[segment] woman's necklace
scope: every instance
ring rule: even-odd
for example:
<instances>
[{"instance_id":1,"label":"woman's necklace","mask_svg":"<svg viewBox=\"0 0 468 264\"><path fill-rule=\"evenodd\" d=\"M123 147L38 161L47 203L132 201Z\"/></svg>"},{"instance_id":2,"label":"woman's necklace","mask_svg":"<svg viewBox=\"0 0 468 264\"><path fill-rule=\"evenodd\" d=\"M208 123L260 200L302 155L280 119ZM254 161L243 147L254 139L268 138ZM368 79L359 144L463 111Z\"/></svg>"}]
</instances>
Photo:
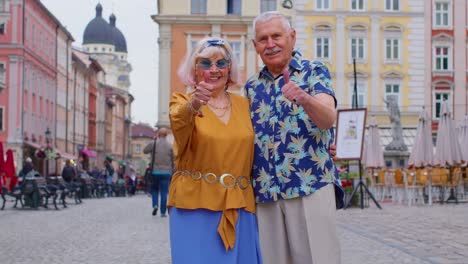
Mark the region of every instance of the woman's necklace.
<instances>
[{"instance_id":1,"label":"woman's necklace","mask_svg":"<svg viewBox=\"0 0 468 264\"><path fill-rule=\"evenodd\" d=\"M221 107L211 104L208 101L208 105L213 108L213 110L212 112L219 118L221 118L225 116L229 109L230 111L232 104L229 93L226 92L227 100L228 101L225 105ZM218 114L216 110L222 110L221 113Z\"/></svg>"},{"instance_id":2,"label":"woman's necklace","mask_svg":"<svg viewBox=\"0 0 468 264\"><path fill-rule=\"evenodd\" d=\"M213 108L219 110L226 110L229 106L230 108L231 99L230 101L230 96L228 92L224 92L226 93L227 103L223 106L218 106L213 104L208 101L207 104Z\"/></svg>"}]
</instances>

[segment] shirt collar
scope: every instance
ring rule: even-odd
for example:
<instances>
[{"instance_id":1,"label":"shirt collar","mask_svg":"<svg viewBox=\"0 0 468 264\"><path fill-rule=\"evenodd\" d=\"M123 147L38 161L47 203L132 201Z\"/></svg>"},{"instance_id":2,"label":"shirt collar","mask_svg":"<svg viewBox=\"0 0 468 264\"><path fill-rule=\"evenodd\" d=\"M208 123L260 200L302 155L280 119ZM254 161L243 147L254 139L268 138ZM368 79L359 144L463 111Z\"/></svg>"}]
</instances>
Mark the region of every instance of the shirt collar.
<instances>
[{"instance_id":1,"label":"shirt collar","mask_svg":"<svg viewBox=\"0 0 468 264\"><path fill-rule=\"evenodd\" d=\"M302 69L301 60L302 62L302 54L296 49L294 49L292 53L292 59L289 64L289 67L299 71ZM273 75L269 72L267 66L265 65L262 69L259 74L259 77L263 77L268 78L273 80L274 79Z\"/></svg>"}]
</instances>

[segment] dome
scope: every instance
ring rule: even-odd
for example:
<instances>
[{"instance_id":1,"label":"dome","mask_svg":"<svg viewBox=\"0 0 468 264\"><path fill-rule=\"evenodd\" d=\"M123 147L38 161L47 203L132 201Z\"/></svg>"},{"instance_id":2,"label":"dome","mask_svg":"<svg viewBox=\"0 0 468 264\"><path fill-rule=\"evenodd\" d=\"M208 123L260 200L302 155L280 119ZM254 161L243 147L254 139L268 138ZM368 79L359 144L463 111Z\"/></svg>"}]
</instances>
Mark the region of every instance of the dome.
<instances>
[{"instance_id":1,"label":"dome","mask_svg":"<svg viewBox=\"0 0 468 264\"><path fill-rule=\"evenodd\" d=\"M102 18L102 7L100 3L96 7L96 17L89 22L85 29L83 36L83 44L107 44L114 45L113 35L113 30L109 24Z\"/></svg>"},{"instance_id":2,"label":"dome","mask_svg":"<svg viewBox=\"0 0 468 264\"><path fill-rule=\"evenodd\" d=\"M122 52L127 53L127 49L126 40L123 34L116 26L116 16L113 14L112 13L109 19L111 28L112 28L113 38L113 42L115 46L115 51L118 52Z\"/></svg>"}]
</instances>

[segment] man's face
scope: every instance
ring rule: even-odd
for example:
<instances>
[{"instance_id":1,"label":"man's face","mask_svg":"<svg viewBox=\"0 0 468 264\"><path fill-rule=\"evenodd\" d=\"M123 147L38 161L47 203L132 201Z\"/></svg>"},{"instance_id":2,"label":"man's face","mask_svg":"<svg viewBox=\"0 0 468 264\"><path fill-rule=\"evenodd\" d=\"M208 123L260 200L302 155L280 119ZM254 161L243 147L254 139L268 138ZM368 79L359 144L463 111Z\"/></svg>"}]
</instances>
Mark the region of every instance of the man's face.
<instances>
[{"instance_id":1,"label":"man's face","mask_svg":"<svg viewBox=\"0 0 468 264\"><path fill-rule=\"evenodd\" d=\"M292 29L288 31L284 28L281 18L275 18L268 21L257 23L255 28L256 34L253 44L256 50L257 54L259 54L263 62L268 68L273 75L280 74L289 62L291 58L292 51L295 44L295 31Z\"/></svg>"}]
</instances>

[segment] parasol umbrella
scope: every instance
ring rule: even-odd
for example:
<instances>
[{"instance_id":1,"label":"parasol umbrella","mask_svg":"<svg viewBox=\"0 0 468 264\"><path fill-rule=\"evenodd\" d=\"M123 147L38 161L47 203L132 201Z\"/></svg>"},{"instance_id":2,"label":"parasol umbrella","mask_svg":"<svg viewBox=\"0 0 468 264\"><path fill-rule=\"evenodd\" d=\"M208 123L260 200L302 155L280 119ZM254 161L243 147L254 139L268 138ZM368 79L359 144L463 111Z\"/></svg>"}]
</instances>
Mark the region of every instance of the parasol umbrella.
<instances>
[{"instance_id":1,"label":"parasol umbrella","mask_svg":"<svg viewBox=\"0 0 468 264\"><path fill-rule=\"evenodd\" d=\"M15 167L14 162L13 151L9 148L6 153L6 159L4 172L7 179L7 188L9 189L10 193L16 185L18 181L18 177L16 175Z\"/></svg>"},{"instance_id":2,"label":"parasol umbrella","mask_svg":"<svg viewBox=\"0 0 468 264\"><path fill-rule=\"evenodd\" d=\"M468 115L467 115L462 122L459 132L459 137L462 154L462 158L466 163L468 160Z\"/></svg>"},{"instance_id":3,"label":"parasol umbrella","mask_svg":"<svg viewBox=\"0 0 468 264\"><path fill-rule=\"evenodd\" d=\"M433 163L433 148L431 126L431 120L427 111L426 111L424 107L421 111L419 116L418 125L411 154L408 161L409 167L423 168L427 166L431 166ZM428 198L428 202L430 206L432 203L432 187L431 182L429 179Z\"/></svg>"},{"instance_id":4,"label":"parasol umbrella","mask_svg":"<svg viewBox=\"0 0 468 264\"><path fill-rule=\"evenodd\" d=\"M448 167L450 172L448 177L452 177L452 171L454 167L463 163L461 149L460 145L450 113L448 101L444 101L442 104L440 118L437 133L436 151L434 159L434 164L443 167ZM450 200L454 199L458 203L457 197L453 195L453 187L449 199Z\"/></svg>"},{"instance_id":5,"label":"parasol umbrella","mask_svg":"<svg viewBox=\"0 0 468 264\"><path fill-rule=\"evenodd\" d=\"M363 162L366 168L381 168L385 166L382 148L380 142L379 128L377 123L375 117L372 117L369 124L367 136L364 145Z\"/></svg>"},{"instance_id":6,"label":"parasol umbrella","mask_svg":"<svg viewBox=\"0 0 468 264\"><path fill-rule=\"evenodd\" d=\"M451 167L458 165L462 163L462 154L460 144L457 137L451 116L449 108L448 101L444 101L442 105L438 129L437 132L437 136L436 151L434 159L434 164L444 167L448 166Z\"/></svg>"},{"instance_id":7,"label":"parasol umbrella","mask_svg":"<svg viewBox=\"0 0 468 264\"><path fill-rule=\"evenodd\" d=\"M410 154L408 162L409 166L413 166L419 168L429 166L433 164L433 147L431 131L431 122L428 112L423 108L420 113L419 118L418 125L411 154Z\"/></svg>"},{"instance_id":8,"label":"parasol umbrella","mask_svg":"<svg viewBox=\"0 0 468 264\"><path fill-rule=\"evenodd\" d=\"M0 193L1 195L3 191L2 188L5 184L5 175L4 171L5 167L4 153L3 144L0 140Z\"/></svg>"},{"instance_id":9,"label":"parasol umbrella","mask_svg":"<svg viewBox=\"0 0 468 264\"><path fill-rule=\"evenodd\" d=\"M364 144L363 156L362 160L365 167L370 169L370 176L373 181L374 188L380 198L383 198L384 194L384 186L382 185L381 187L381 191L379 191L380 188L377 188L378 184L382 184L384 182L377 182L379 179L375 170L376 169L381 168L385 166L382 148L380 142L379 128L375 117L372 117L368 127L368 132Z\"/></svg>"}]
</instances>

